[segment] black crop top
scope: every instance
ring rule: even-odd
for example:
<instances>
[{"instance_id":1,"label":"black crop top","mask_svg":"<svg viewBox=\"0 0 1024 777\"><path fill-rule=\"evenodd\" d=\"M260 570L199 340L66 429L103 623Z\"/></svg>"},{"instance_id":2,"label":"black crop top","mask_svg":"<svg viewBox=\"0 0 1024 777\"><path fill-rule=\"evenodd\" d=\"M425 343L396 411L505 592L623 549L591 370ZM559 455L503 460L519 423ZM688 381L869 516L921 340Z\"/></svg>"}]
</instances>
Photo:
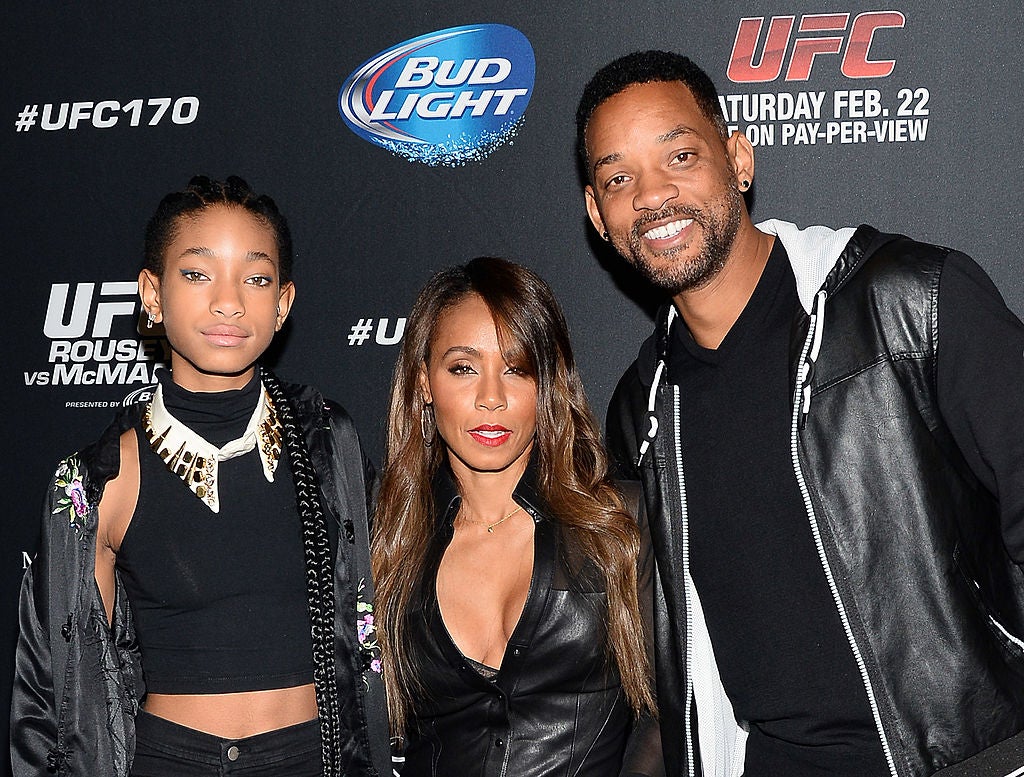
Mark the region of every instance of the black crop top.
<instances>
[{"instance_id":1,"label":"black crop top","mask_svg":"<svg viewBox=\"0 0 1024 777\"><path fill-rule=\"evenodd\" d=\"M117 563L134 615L147 688L151 692L173 694L227 693L290 687L313 682L312 651L304 568L302 533L286 451L281 455L272 483L266 480L259 455L255 450L218 464L219 513L214 513L153 453L141 424L135 429L139 440L140 486L137 506L118 553ZM230 392L225 418L211 412L211 396L206 394L190 413L179 405L190 394L176 386L164 394L165 406L178 418L189 417L189 428L219 444L241 434L260 395L258 381L247 413L237 413L241 392ZM241 426L225 439L215 439L236 424L227 416L241 417ZM204 434L206 424L219 427L209 436Z\"/></svg>"}]
</instances>

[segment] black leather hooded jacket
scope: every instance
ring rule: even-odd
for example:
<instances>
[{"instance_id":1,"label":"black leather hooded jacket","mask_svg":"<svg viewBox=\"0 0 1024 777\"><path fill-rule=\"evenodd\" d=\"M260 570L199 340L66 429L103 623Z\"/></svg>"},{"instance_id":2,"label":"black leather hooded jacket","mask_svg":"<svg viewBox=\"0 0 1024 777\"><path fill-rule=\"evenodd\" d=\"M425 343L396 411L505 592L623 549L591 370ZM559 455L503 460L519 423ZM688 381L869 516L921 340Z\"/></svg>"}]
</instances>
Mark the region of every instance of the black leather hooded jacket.
<instances>
[{"instance_id":1,"label":"black leather hooded jacket","mask_svg":"<svg viewBox=\"0 0 1024 777\"><path fill-rule=\"evenodd\" d=\"M95 579L96 512L106 483L119 472L119 436L137 422L144 404L123 410L95 444L62 461L51 484L43 516L41 550L23 579L11 720L11 746L14 777L63 775L128 776L134 752L134 723L145 689L131 613L122 583L117 581L113 619L109 626ZM336 524L335 606L336 666L342 733L340 760L346 775L389 775L391 770L388 731L382 684L356 628L372 598L368 549L367 496L374 479L348 415L309 387L283 386L292 402L320 481L325 515ZM357 598L363 607L357 614Z\"/></svg>"},{"instance_id":2,"label":"black leather hooded jacket","mask_svg":"<svg viewBox=\"0 0 1024 777\"><path fill-rule=\"evenodd\" d=\"M835 232L820 227L802 231L784 222L767 222L758 228L779 235L792 263L803 308L795 312L791 345L792 403L791 456L819 557L858 667L892 777L924 777L1024 730L1024 574L1007 552L1000 529L998 505L970 471L939 414L936 395L937 294L947 250L865 227ZM662 381L674 308L661 310L656 331L618 385L609 409L608 436L614 458L625 472L643 483L663 596L657 625L657 674L665 756L670 776L706 773L733 775L743 772L744 722L736 720L717 674L696 591L689 575L685 481L679 450L679 388Z\"/></svg>"}]
</instances>

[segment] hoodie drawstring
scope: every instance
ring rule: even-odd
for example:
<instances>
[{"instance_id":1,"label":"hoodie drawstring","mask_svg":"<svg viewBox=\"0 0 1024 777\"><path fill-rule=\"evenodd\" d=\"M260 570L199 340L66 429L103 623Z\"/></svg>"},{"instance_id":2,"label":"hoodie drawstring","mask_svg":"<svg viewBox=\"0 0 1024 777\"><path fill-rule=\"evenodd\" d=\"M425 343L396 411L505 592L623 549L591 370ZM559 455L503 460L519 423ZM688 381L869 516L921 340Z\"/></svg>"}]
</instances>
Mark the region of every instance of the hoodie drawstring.
<instances>
[{"instance_id":1,"label":"hoodie drawstring","mask_svg":"<svg viewBox=\"0 0 1024 777\"><path fill-rule=\"evenodd\" d=\"M809 335L811 342L809 351L800 366L798 391L801 398L801 417L806 416L810 409L812 384L816 360L819 354L823 337L825 318L825 304L827 297L825 290L819 290L815 296L810 316ZM655 412L656 395L667 364L664 359L660 359L657 365L648 398L647 414L648 426L645 436L640 445L636 466L640 466L658 432L659 422Z\"/></svg>"},{"instance_id":2,"label":"hoodie drawstring","mask_svg":"<svg viewBox=\"0 0 1024 777\"><path fill-rule=\"evenodd\" d=\"M656 436L658 431L659 425L658 419L655 413L655 406L657 390L667 363L663 360L659 360L649 394L647 412L648 410L648 421L649 427L639 449L639 455L637 461L637 466L639 467L651 443Z\"/></svg>"},{"instance_id":3,"label":"hoodie drawstring","mask_svg":"<svg viewBox=\"0 0 1024 777\"><path fill-rule=\"evenodd\" d=\"M820 351L824 328L826 291L821 290L815 296L810 318L810 325L812 340L810 351L800 368L800 383L802 395L802 403L801 410L802 416L806 416L810 409L812 382L816 360Z\"/></svg>"}]
</instances>

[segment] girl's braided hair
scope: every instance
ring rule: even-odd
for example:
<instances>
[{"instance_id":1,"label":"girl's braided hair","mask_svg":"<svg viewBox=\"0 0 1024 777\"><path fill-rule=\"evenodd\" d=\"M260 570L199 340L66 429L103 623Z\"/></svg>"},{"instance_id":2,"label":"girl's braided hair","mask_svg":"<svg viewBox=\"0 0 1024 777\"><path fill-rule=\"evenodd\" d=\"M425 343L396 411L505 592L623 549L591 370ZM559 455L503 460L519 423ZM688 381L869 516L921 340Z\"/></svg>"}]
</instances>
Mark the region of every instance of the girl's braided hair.
<instances>
[{"instance_id":1,"label":"girl's braided hair","mask_svg":"<svg viewBox=\"0 0 1024 777\"><path fill-rule=\"evenodd\" d=\"M277 378L267 370L262 370L261 378L278 414L296 492L296 504L302 523L308 602L311 626L314 668L314 682L320 722L324 768L324 775L340 775L339 751L341 739L336 665L334 620L335 612L334 581L330 543L326 520L320 499L320 484L296 418L295 410Z\"/></svg>"}]
</instances>

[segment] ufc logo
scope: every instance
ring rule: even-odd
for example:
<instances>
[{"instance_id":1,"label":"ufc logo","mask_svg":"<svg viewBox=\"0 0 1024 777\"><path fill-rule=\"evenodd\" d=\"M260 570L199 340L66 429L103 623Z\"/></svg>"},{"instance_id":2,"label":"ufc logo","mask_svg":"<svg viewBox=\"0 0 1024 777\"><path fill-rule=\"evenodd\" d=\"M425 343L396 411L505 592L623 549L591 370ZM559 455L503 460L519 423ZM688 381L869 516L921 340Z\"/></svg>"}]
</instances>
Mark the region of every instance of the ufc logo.
<instances>
[{"instance_id":1,"label":"ufc logo","mask_svg":"<svg viewBox=\"0 0 1024 777\"><path fill-rule=\"evenodd\" d=\"M98 297L116 297L128 298L117 301L100 301L93 305L96 284L92 282L76 283L69 317L67 311L71 285L66 283L52 283L43 329L45 336L51 339L76 339L86 335L91 311L95 308L91 337L105 338L110 335L112 323L116 316L135 316L138 305L138 285L136 281L123 282L103 282Z\"/></svg>"},{"instance_id":2,"label":"ufc logo","mask_svg":"<svg viewBox=\"0 0 1024 777\"><path fill-rule=\"evenodd\" d=\"M798 34L832 32L844 34L796 38L793 44L785 81L808 81L816 55L838 55L847 43L840 70L847 78L883 78L892 74L896 60L873 60L868 57L875 32L880 29L905 27L905 17L900 11L871 11L856 15L847 35L850 13L801 15ZM735 83L754 83L774 81L781 75L796 16L773 16L769 22L759 63L754 65L755 54L766 17L747 17L740 20L727 72L728 78Z\"/></svg>"}]
</instances>

